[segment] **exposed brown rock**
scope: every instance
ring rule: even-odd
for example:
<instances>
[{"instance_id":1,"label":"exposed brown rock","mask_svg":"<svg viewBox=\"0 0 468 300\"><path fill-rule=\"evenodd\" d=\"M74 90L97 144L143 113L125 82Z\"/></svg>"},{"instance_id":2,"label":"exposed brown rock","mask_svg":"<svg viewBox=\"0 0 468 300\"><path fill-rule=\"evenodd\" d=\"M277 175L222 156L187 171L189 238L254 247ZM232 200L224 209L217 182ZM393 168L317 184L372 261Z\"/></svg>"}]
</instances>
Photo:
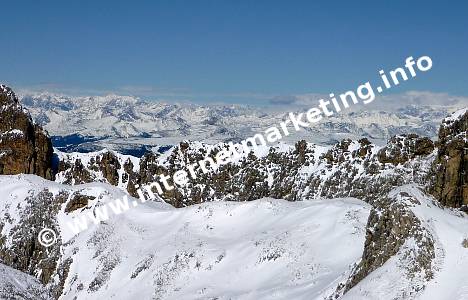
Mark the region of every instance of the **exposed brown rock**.
<instances>
[{"instance_id":1,"label":"exposed brown rock","mask_svg":"<svg viewBox=\"0 0 468 300\"><path fill-rule=\"evenodd\" d=\"M60 161L58 169L59 172L62 172L65 179L62 183L71 185L76 184L80 184L93 182L94 178L91 174L82 163L80 159L78 159L73 162L65 161Z\"/></svg>"},{"instance_id":2,"label":"exposed brown rock","mask_svg":"<svg viewBox=\"0 0 468 300\"><path fill-rule=\"evenodd\" d=\"M449 118L445 119L442 124L439 131L438 151L436 160L434 162L432 170L433 177L432 178L433 183L430 188L430 192L444 205L452 207L464 207L468 206L468 110L457 119Z\"/></svg>"},{"instance_id":3,"label":"exposed brown rock","mask_svg":"<svg viewBox=\"0 0 468 300\"><path fill-rule=\"evenodd\" d=\"M115 186L118 185L119 181L119 175L118 171L121 167L121 166L117 157L111 152L107 152L102 155L103 156L97 158L96 162L100 169L104 177L110 184Z\"/></svg>"},{"instance_id":4,"label":"exposed brown rock","mask_svg":"<svg viewBox=\"0 0 468 300\"><path fill-rule=\"evenodd\" d=\"M389 141L385 147L380 150L378 154L378 158L381 163L390 163L396 165L404 163L413 158L417 156L422 156L429 155L434 149L434 144L429 138L425 137L420 137L415 134L408 134L410 135L393 136Z\"/></svg>"},{"instance_id":5,"label":"exposed brown rock","mask_svg":"<svg viewBox=\"0 0 468 300\"><path fill-rule=\"evenodd\" d=\"M34 174L50 180L53 179L53 170L52 165L53 153L53 149L51 141L47 133L38 125L33 122L29 114L22 107L19 103L18 99L12 90L4 85L0 85L0 175L30 174Z\"/></svg>"},{"instance_id":6,"label":"exposed brown rock","mask_svg":"<svg viewBox=\"0 0 468 300\"><path fill-rule=\"evenodd\" d=\"M95 197L79 194L81 193L77 193L72 196L71 200L67 203L65 210L66 213L69 213L87 206L89 201L91 201L95 199Z\"/></svg>"},{"instance_id":7,"label":"exposed brown rock","mask_svg":"<svg viewBox=\"0 0 468 300\"><path fill-rule=\"evenodd\" d=\"M435 257L435 243L432 234L422 225L420 219L412 212L411 207L415 204L420 204L418 200L413 196L405 192L401 192L393 197L383 197L374 203L367 223L365 244L363 253L361 259L354 269L346 282L339 284L337 290L329 299L337 299L354 287L372 272L380 267L392 257L399 259L396 255L400 253L402 257L410 262L406 261L406 271L404 275L408 281L412 281L417 277L421 277L427 280L432 279L434 275L432 269L433 261ZM405 291L405 298L411 299L415 295L425 286L420 286L414 281L410 291ZM408 239L412 239L412 243L416 243L418 250L410 249L404 249L403 246Z\"/></svg>"}]
</instances>

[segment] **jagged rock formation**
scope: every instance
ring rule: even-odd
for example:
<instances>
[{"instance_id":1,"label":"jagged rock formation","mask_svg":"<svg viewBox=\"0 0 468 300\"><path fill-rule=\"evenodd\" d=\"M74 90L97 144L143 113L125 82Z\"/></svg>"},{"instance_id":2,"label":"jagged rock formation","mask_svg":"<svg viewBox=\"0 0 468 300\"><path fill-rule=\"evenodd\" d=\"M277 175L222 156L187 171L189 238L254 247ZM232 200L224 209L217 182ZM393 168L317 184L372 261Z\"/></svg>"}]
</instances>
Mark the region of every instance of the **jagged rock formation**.
<instances>
[{"instance_id":1,"label":"jagged rock formation","mask_svg":"<svg viewBox=\"0 0 468 300\"><path fill-rule=\"evenodd\" d=\"M60 250L62 243L59 236L57 243L51 247L47 248L41 245L38 240L39 232L44 228L49 228L59 232L57 225L57 216L63 204L78 197L83 197L79 192L71 194L65 192L61 193L53 193L47 189L42 189L36 193L32 194L24 199L17 205L21 208L19 216L7 214L5 218L0 221L0 233L5 228L11 227L9 230L9 236L0 236L0 262L32 276L36 277L44 285L48 284L52 294L56 296L62 293L63 282L66 277L67 269L66 267L69 262L60 262L61 255ZM12 226L15 216L19 221L16 225Z\"/></svg>"},{"instance_id":2,"label":"jagged rock formation","mask_svg":"<svg viewBox=\"0 0 468 300\"><path fill-rule=\"evenodd\" d=\"M468 121L468 108L457 112L450 117L444 119L439 131L438 152L432 171L433 181L430 191L443 205L454 207L460 207L464 206L464 209L468 211Z\"/></svg>"},{"instance_id":3,"label":"jagged rock formation","mask_svg":"<svg viewBox=\"0 0 468 300\"><path fill-rule=\"evenodd\" d=\"M0 174L10 175L11 174L34 174L52 180L53 178L53 170L52 166L53 154L52 144L48 135L41 127L34 123L26 110L19 104L18 99L12 90L4 85L0 85Z\"/></svg>"},{"instance_id":4,"label":"jagged rock formation","mask_svg":"<svg viewBox=\"0 0 468 300\"><path fill-rule=\"evenodd\" d=\"M434 144L429 138L425 137L419 138L416 134L412 134L405 136L395 136L391 138L389 142L384 148L379 151L378 156L378 160L382 163L391 163L394 165L403 164L408 161L418 156L426 156L432 153L434 149Z\"/></svg>"},{"instance_id":5,"label":"jagged rock formation","mask_svg":"<svg viewBox=\"0 0 468 300\"><path fill-rule=\"evenodd\" d=\"M344 140L332 147L323 147L301 141L292 147L284 145L275 147L258 149L251 152L243 150L239 160L222 166L205 174L200 169L196 170L197 177L184 186L177 186L172 191L164 190L163 199L177 208L204 202L224 200L233 201L250 201L266 197L270 197L292 201L318 198L355 197L371 202L393 187L412 182L424 183L433 157L434 145L430 139L413 135L393 137L385 147L377 147L364 138L358 141ZM227 144L208 145L196 142L183 142L163 155L148 152L142 159L131 158L111 152L101 152L93 154L60 154L61 164L58 182L69 184L73 183L77 184L98 181L109 183L121 187L137 198L135 186L158 182L160 173L172 176L178 170L186 170L188 165L195 164L207 156L214 157L220 150L229 148ZM109 172L109 166L119 166L118 171Z\"/></svg>"},{"instance_id":6,"label":"jagged rock formation","mask_svg":"<svg viewBox=\"0 0 468 300\"><path fill-rule=\"evenodd\" d=\"M177 208L208 201L226 200L241 201L249 201L266 197L286 199L291 201L316 198L355 197L371 202L394 187L413 182L426 186L443 205L459 208L468 203L468 173L467 112L455 119L447 118L440 129L440 137L436 145L428 138L412 134L392 137L384 147L377 147L364 138L358 141L344 140L331 147L322 147L302 141L291 147L283 145L250 152L243 151L236 162L224 165L205 174L198 169L196 179L191 179L186 186L176 186L174 190L164 192L160 197ZM188 165L195 164L208 156L214 158L218 152L229 147L224 143L210 145L194 142L182 142L163 155L156 153L148 153L140 159L122 156L112 152L103 151L96 154L78 155L63 154L60 169L62 178L59 182L77 184L98 181L106 182L120 187L128 191L132 196L137 196L135 186L159 182L159 174L173 175L177 170L186 170Z\"/></svg>"},{"instance_id":7,"label":"jagged rock formation","mask_svg":"<svg viewBox=\"0 0 468 300\"><path fill-rule=\"evenodd\" d=\"M111 151L101 151L89 154L70 153L59 153L59 163L57 177L56 181L66 184L71 185L94 182L103 182L126 189L131 190L134 185L129 182L134 182L139 170L140 160L135 157L124 155Z\"/></svg>"}]
</instances>

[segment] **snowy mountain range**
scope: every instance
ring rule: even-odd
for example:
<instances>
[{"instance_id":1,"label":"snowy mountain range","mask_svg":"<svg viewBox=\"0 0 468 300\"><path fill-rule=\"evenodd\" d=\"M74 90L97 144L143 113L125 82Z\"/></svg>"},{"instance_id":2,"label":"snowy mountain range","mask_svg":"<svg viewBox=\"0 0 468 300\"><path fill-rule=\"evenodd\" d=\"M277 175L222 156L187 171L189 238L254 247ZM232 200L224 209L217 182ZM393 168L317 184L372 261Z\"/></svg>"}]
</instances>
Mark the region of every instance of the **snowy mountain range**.
<instances>
[{"instance_id":1,"label":"snowy mountain range","mask_svg":"<svg viewBox=\"0 0 468 300\"><path fill-rule=\"evenodd\" d=\"M118 96L74 98L47 94L19 98L7 87L0 85L0 245L0 299L7 299L333 299L432 299L463 300L468 298L468 134L468 106L451 113L456 107L437 108L422 106L383 112L351 112L339 119L318 125L328 129L315 138L314 131L302 131L307 139L244 150L236 160L205 172L195 168L197 178L158 195L156 201L142 202L137 191L139 186L159 181L162 173L172 176L192 163L215 155L227 146L226 142L243 138L284 117L284 112L264 111L243 107L222 107L162 104ZM50 141L33 119L45 126L55 138L52 142L70 142L52 153ZM101 213L117 199L127 199L127 207L105 215ZM38 241L44 227L56 235L56 242L46 246ZM85 219L90 221L80 233L70 233L70 223ZM140 146L157 148L136 157L115 150L138 150ZM69 152L74 149L99 151L85 153ZM34 118L30 118L22 103L30 108ZM425 128L430 125L435 131L429 135ZM398 133L387 140L393 129Z\"/></svg>"},{"instance_id":2,"label":"snowy mountain range","mask_svg":"<svg viewBox=\"0 0 468 300\"><path fill-rule=\"evenodd\" d=\"M48 93L23 93L20 97L20 101L30 112L35 120L53 136L54 146L64 151L93 151L107 149L140 156L151 148L174 145L184 140L190 140L211 143L238 141L254 135L286 119L288 112L305 112L308 108L304 106L261 107L232 105L219 105L171 104L154 101L144 101L135 97L114 95L77 97ZM288 143L294 143L302 139L317 144L331 145L345 138L356 139L365 137L377 144L383 144L391 137L398 134L414 133L432 138L436 137L439 123L447 115L467 104L455 101L449 105L426 105L406 103L382 106L367 106L363 109L346 111L326 119L315 126L286 137L284 141Z\"/></svg>"}]
</instances>

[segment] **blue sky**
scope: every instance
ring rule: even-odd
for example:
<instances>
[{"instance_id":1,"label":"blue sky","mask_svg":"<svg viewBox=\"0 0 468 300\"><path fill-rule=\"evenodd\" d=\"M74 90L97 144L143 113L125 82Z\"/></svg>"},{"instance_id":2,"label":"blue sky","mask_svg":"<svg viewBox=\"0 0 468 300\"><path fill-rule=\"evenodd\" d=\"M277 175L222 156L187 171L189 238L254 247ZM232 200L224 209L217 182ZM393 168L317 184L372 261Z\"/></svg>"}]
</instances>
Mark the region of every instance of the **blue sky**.
<instances>
[{"instance_id":1,"label":"blue sky","mask_svg":"<svg viewBox=\"0 0 468 300\"><path fill-rule=\"evenodd\" d=\"M213 101L251 103L266 101L274 96L337 92L351 89L362 82L376 78L380 68L388 69L403 65L406 57L428 55L432 57L434 65L432 70L402 85L393 91L397 93L412 90L443 92L455 95L468 95L468 2L424 1L389 1L385 4L375 1L230 1L114 1L10 1L2 3L0 23L2 34L0 80L18 88L61 90L73 93L128 93L150 98L187 99L199 102Z\"/></svg>"}]
</instances>

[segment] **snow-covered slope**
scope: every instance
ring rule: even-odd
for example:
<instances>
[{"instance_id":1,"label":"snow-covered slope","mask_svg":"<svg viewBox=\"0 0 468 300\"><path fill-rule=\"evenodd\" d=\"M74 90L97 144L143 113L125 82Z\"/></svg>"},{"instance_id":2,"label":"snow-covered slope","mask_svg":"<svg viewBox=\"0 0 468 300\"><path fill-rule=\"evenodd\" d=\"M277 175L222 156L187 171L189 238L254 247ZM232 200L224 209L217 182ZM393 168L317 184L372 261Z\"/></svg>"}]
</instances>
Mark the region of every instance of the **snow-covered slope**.
<instances>
[{"instance_id":1,"label":"snow-covered slope","mask_svg":"<svg viewBox=\"0 0 468 300\"><path fill-rule=\"evenodd\" d=\"M77 254L72 255L72 247L66 253L78 261L85 261L84 265L71 265L70 274L76 278L64 286L66 295L78 295L80 299L108 298L113 295L118 299L152 298L157 299L308 299L317 297L340 279L362 252L365 225L368 209L363 202L351 200L335 200L328 203L290 203L280 200L265 199L254 202L240 204L232 203L214 203L172 211L162 211L148 207L137 209L102 226L76 239L74 244L79 245L91 241L89 249L79 249ZM84 267L95 271L83 272ZM85 287L83 291L77 290L80 285Z\"/></svg>"},{"instance_id":2,"label":"snow-covered slope","mask_svg":"<svg viewBox=\"0 0 468 300\"><path fill-rule=\"evenodd\" d=\"M433 241L433 246L426 244L426 249L421 247L422 243L413 238L407 239L396 255L392 257L378 269L371 273L344 295L343 299L425 299L430 300L434 299L443 300L468 299L468 275L466 271L468 267L468 218L466 214L450 209L440 207L435 200L426 195L414 185L407 185L394 189L389 195L405 203L421 223L421 228L427 231ZM422 257L433 250L434 254L429 273L425 272L414 272L418 264L424 264ZM426 284L424 277L428 275L432 277Z\"/></svg>"},{"instance_id":3,"label":"snow-covered slope","mask_svg":"<svg viewBox=\"0 0 468 300\"><path fill-rule=\"evenodd\" d=\"M468 238L468 218L461 213L441 208L415 185L408 185L390 191L388 204L397 210L390 215L396 217L401 213L401 223L411 229L409 236L398 227L379 227L390 222L378 219L388 215L385 206L373 205L351 198L290 202L268 198L250 202L214 202L177 209L161 203L145 203L90 227L67 242L62 237L70 218L94 212L106 202L124 195L118 188L99 183L71 186L50 183L37 176L0 176L0 193L3 197L0 213L4 225L0 235L9 237L5 247L9 249L20 249L21 239L35 239L38 227L18 237L16 228L25 228L32 215L44 212L39 207L63 199L54 214L48 213L49 227L62 234L57 245L45 250L46 257L54 257L57 263L48 286L56 292L59 286L61 299L148 299L325 299L341 289L339 284L355 278L355 268L373 248L374 232L393 232L394 238L388 238L388 243L402 238L401 247L395 248L396 254L379 264L346 292L343 299L434 299L435 292L439 295L437 299L458 300L466 299L468 276L464 271L468 266L467 249L463 247L463 239ZM67 213L66 209L72 197L66 196L77 192L94 197L83 207ZM38 264L29 266L35 275L40 278L44 268L40 259ZM371 209L376 220L367 220ZM376 252L376 258L389 254Z\"/></svg>"},{"instance_id":4,"label":"snow-covered slope","mask_svg":"<svg viewBox=\"0 0 468 300\"><path fill-rule=\"evenodd\" d=\"M52 300L45 287L35 278L19 271L6 266L0 263L0 299L9 300L16 300L20 299L29 300Z\"/></svg>"},{"instance_id":5,"label":"snow-covered slope","mask_svg":"<svg viewBox=\"0 0 468 300\"><path fill-rule=\"evenodd\" d=\"M243 299L305 299L316 298L334 288L335 283L344 279L351 266L361 256L365 234L365 226L370 206L356 199L340 199L312 202L290 202L272 199L263 199L247 203L224 202L210 203L178 209L154 203L141 205L81 233L62 246L60 262L72 260L64 286L62 299L73 299L74 295L81 299ZM55 196L74 190L103 199L92 201L87 207L69 214L65 213L65 202L57 214L55 225L57 232L68 230L66 222L72 216L82 214L119 195L119 190L102 184L91 184L72 187L49 183L35 176L0 177L0 191L5 197L2 204L11 209L0 211L3 217L7 211L11 223L3 229L2 236L12 236L11 230L25 218L18 217L28 210L24 197L38 194L45 188ZM11 212L19 207L16 216ZM112 195L112 197L99 197L99 195Z\"/></svg>"}]
</instances>

